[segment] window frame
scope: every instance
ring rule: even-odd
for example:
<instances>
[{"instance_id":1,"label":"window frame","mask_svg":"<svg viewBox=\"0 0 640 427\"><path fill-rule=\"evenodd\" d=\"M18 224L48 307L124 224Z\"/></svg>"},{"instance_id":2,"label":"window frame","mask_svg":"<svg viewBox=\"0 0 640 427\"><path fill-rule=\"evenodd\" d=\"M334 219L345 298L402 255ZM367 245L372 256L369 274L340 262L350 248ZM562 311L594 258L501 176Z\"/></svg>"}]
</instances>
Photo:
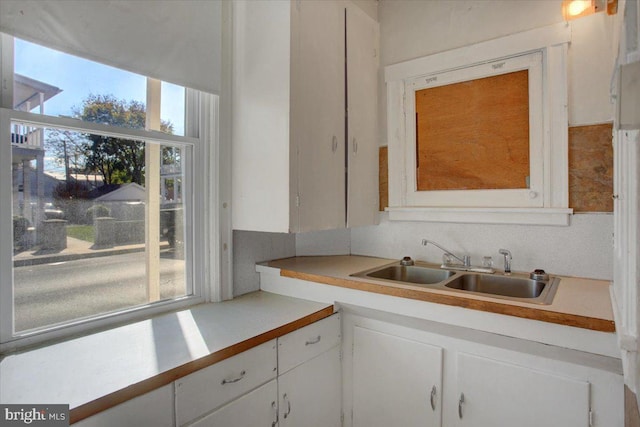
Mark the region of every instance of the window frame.
<instances>
[{"instance_id":1,"label":"window frame","mask_svg":"<svg viewBox=\"0 0 640 427\"><path fill-rule=\"evenodd\" d=\"M407 170L407 186L405 192L406 201L409 206L428 206L441 207L450 206L463 207L467 206L486 207L542 207L543 181L543 122L542 99L542 53L537 51L531 53L428 75L419 76L405 80L405 116L407 133L405 151ZM526 189L441 190L421 191L417 189L416 109L415 105L416 101L415 93L420 90L505 74L528 69L529 91L529 127L530 187ZM429 164L420 166L427 168Z\"/></svg>"},{"instance_id":2,"label":"window frame","mask_svg":"<svg viewBox=\"0 0 640 427\"><path fill-rule=\"evenodd\" d=\"M220 169L220 151L218 133L220 108L218 96L187 88L185 92L185 136L171 135L157 131L122 128L64 117L58 117L13 110L13 36L0 33L0 79L3 83L0 87L0 141L6 141L0 147L0 236L1 242L11 242L12 189L10 127L12 121L24 122L41 127L51 127L128 139L135 139L161 144L188 147L190 161L184 164L191 183L184 191L190 200L190 216L185 219L185 233L189 233L191 244L185 249L186 275L192 294L170 300L160 301L112 312L75 320L46 328L18 333L14 333L13 255L12 245L0 245L0 354L27 346L141 320L161 313L182 309L196 304L229 298L231 282L225 255L220 249L222 237L230 233L230 223L218 209L220 197L226 193L224 175L227 171ZM147 94L147 102L160 102L159 94ZM218 176L222 178L211 180L210 176Z\"/></svg>"},{"instance_id":3,"label":"window frame","mask_svg":"<svg viewBox=\"0 0 640 427\"><path fill-rule=\"evenodd\" d=\"M565 22L475 44L387 66L385 70L385 80L387 88L387 133L389 172L389 206L386 210L390 220L439 222L547 225L569 226L572 210L568 206L568 124L567 101L568 96L567 67L568 44L571 40L571 27ZM413 195L415 178L410 177L415 165L415 118L412 127L407 116L412 115L407 106L415 102L406 83L421 76L427 76L489 63L495 63L527 54L540 51L542 58L541 70L542 78L542 102L541 163L536 171L531 170L532 182L535 174L542 177L542 186L539 194L522 193L543 202L537 206L526 206L502 202L485 190L469 190L476 193L475 200L486 198L482 203L455 202L441 198L438 202L420 200Z\"/></svg>"}]
</instances>

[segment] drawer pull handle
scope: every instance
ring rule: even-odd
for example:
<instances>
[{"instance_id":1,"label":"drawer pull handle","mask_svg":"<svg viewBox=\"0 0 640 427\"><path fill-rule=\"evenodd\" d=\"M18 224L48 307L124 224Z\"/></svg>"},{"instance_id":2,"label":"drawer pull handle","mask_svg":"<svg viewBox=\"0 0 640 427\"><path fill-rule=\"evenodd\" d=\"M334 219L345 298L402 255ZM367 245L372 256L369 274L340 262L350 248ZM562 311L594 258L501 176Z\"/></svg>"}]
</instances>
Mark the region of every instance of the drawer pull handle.
<instances>
[{"instance_id":1,"label":"drawer pull handle","mask_svg":"<svg viewBox=\"0 0 640 427\"><path fill-rule=\"evenodd\" d=\"M463 413L462 408L465 401L464 395L462 392L460 395L458 407L458 411L459 419L462 419L463 417Z\"/></svg>"},{"instance_id":2,"label":"drawer pull handle","mask_svg":"<svg viewBox=\"0 0 640 427\"><path fill-rule=\"evenodd\" d=\"M432 388L430 395L430 403L433 411L437 410L436 409L435 401L437 394L437 389L435 385Z\"/></svg>"},{"instance_id":3,"label":"drawer pull handle","mask_svg":"<svg viewBox=\"0 0 640 427\"><path fill-rule=\"evenodd\" d=\"M243 379L247 371L243 370L238 377L231 379L223 379L221 383L223 385L228 384L235 383Z\"/></svg>"},{"instance_id":4,"label":"drawer pull handle","mask_svg":"<svg viewBox=\"0 0 640 427\"><path fill-rule=\"evenodd\" d=\"M305 346L312 345L319 343L321 341L321 337L319 334L315 339L308 341L306 341Z\"/></svg>"}]
</instances>

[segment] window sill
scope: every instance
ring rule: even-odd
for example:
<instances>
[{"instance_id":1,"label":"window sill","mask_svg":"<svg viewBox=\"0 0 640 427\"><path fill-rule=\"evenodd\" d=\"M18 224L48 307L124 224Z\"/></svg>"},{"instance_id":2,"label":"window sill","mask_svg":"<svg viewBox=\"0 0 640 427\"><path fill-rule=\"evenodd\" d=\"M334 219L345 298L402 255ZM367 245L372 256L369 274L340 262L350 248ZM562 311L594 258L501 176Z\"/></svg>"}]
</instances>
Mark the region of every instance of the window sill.
<instances>
[{"instance_id":1,"label":"window sill","mask_svg":"<svg viewBox=\"0 0 640 427\"><path fill-rule=\"evenodd\" d=\"M570 226L570 218L573 213L573 209L565 208L476 208L404 207L389 207L385 209L389 214L389 220L394 221L409 221L432 222L498 224Z\"/></svg>"}]
</instances>

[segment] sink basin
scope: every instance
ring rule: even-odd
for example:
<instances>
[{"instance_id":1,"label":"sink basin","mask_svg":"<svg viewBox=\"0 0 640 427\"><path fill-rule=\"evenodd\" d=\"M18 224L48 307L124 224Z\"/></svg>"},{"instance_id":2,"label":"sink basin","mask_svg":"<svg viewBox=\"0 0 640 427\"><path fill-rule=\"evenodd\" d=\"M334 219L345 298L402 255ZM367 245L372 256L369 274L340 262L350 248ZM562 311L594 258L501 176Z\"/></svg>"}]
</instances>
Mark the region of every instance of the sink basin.
<instances>
[{"instance_id":1,"label":"sink basin","mask_svg":"<svg viewBox=\"0 0 640 427\"><path fill-rule=\"evenodd\" d=\"M445 283L445 286L450 289L486 294L501 297L508 299L520 299L530 302L545 304L549 304L555 292L559 279L553 278L548 281L538 281L522 277L505 276L478 274L463 274Z\"/></svg>"},{"instance_id":2,"label":"sink basin","mask_svg":"<svg viewBox=\"0 0 640 427\"><path fill-rule=\"evenodd\" d=\"M366 277L391 281L398 282L405 282L415 284L434 284L442 282L456 273L451 271L421 266L417 265L411 266L391 265L355 274L353 276Z\"/></svg>"}]
</instances>

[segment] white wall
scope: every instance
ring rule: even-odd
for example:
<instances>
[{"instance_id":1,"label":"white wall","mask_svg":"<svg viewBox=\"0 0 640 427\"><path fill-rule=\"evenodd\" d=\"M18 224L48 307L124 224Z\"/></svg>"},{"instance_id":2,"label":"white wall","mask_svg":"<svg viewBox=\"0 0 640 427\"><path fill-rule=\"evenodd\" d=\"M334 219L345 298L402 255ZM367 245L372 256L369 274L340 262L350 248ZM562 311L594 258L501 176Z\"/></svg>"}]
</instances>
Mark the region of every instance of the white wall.
<instances>
[{"instance_id":1,"label":"white wall","mask_svg":"<svg viewBox=\"0 0 640 427\"><path fill-rule=\"evenodd\" d=\"M259 290L259 276L255 269L256 263L275 259L291 257L296 255L295 240L295 234L255 232L239 231L233 231L233 295L238 296L250 292Z\"/></svg>"},{"instance_id":2,"label":"white wall","mask_svg":"<svg viewBox=\"0 0 640 427\"><path fill-rule=\"evenodd\" d=\"M583 214L573 216L570 227L516 226L402 222L388 222L386 214L382 214L379 226L294 235L279 235L288 250L280 252L265 244L274 236L267 234L245 232L241 235L234 233L234 279L236 295L259 288L251 262L281 257L285 253L301 255L323 255L347 253L394 258L409 255L417 259L439 262L441 255L433 248L423 248L420 243L421 238L430 238L452 250L470 254L477 263L486 255L492 256L497 266L502 267L497 250L503 247L513 252L513 269L526 271L541 267L552 273L604 279L612 279L612 214ZM479 1L453 0L449 1L379 0L377 14L380 23L381 67L419 57L539 27L561 22L561 0ZM602 13L572 21L572 40L569 50L569 125L592 124L613 121L613 107L609 99L609 87L614 58L612 44L613 18ZM381 71L379 99L379 145L386 145L386 94ZM370 16L375 15L370 3L364 3Z\"/></svg>"},{"instance_id":3,"label":"white wall","mask_svg":"<svg viewBox=\"0 0 640 427\"><path fill-rule=\"evenodd\" d=\"M405 256L440 264L443 252L431 245L425 247L420 244L423 238L435 241L456 254L470 254L474 264L481 264L483 256L492 256L496 268L503 269L503 258L497 251L503 248L512 251L512 271L531 271L539 267L551 273L608 280L612 278L612 221L610 215L573 215L570 227L472 224L450 224L389 221L385 213L379 226L357 228L351 229L351 252L355 254L399 259Z\"/></svg>"},{"instance_id":4,"label":"white wall","mask_svg":"<svg viewBox=\"0 0 640 427\"><path fill-rule=\"evenodd\" d=\"M480 262L483 256L492 256L497 267L503 266L497 251L502 247L513 252L513 269L526 271L536 268L543 268L552 273L611 280L612 276L612 242L613 222L611 214L583 214L573 216L570 227L519 226L402 222L391 222L382 213L380 226L351 229L351 253L356 254L397 258L407 255L427 261L439 262L441 254L433 248L425 249L419 245L422 238L433 239L453 251L471 254L475 262ZM481 1L428 1L380 0L378 13L380 23L381 67L388 65L535 28L562 22L561 0ZM569 48L569 125L595 124L612 121L614 110L609 98L609 87L614 60L613 41L613 18L602 13L572 21L572 41ZM379 92L380 145L386 145L386 90L381 75ZM318 239L316 243L315 251L325 254L331 250L325 244L326 239ZM296 244L307 254L314 253L313 243L306 239L302 248L299 240Z\"/></svg>"}]
</instances>

